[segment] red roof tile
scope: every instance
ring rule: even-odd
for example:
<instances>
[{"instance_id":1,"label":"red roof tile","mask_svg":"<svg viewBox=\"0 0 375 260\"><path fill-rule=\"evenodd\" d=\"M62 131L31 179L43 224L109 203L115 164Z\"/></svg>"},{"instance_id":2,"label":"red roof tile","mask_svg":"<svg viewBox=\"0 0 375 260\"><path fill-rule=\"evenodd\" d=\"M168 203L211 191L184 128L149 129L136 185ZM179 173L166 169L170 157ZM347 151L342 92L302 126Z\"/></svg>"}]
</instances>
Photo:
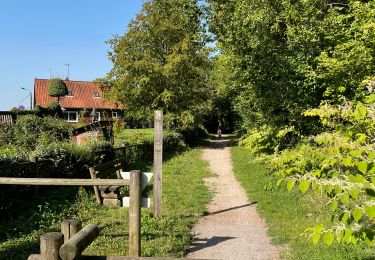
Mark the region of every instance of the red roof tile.
<instances>
[{"instance_id":1,"label":"red roof tile","mask_svg":"<svg viewBox=\"0 0 375 260\"><path fill-rule=\"evenodd\" d=\"M96 83L84 81L76 81L64 80L65 83L68 89L68 91L72 91L72 96L68 96L60 97L60 106L64 108L91 108L112 109L119 108L112 104L104 101L103 94L99 87ZM50 97L48 94L48 79L34 79L34 86L35 104L44 107L48 106L52 101L57 101L57 97ZM99 92L99 97L94 97L94 92Z\"/></svg>"}]
</instances>

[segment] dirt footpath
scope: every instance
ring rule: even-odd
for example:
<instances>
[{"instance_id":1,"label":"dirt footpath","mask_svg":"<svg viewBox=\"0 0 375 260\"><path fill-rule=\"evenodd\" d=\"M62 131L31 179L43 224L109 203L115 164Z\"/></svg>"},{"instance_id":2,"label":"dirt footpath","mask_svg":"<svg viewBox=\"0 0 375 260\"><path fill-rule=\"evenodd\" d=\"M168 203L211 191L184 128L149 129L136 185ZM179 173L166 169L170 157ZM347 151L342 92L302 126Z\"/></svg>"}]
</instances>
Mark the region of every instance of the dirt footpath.
<instances>
[{"instance_id":1,"label":"dirt footpath","mask_svg":"<svg viewBox=\"0 0 375 260\"><path fill-rule=\"evenodd\" d=\"M210 169L218 176L216 176L206 180L206 184L215 192L214 198L208 206L208 215L201 218L193 230L194 239L191 247L189 248L187 258L214 259L234 259L238 260L251 259L278 259L278 251L276 247L270 244L270 238L266 235L267 228L264 222L259 216L256 210L256 202L252 202L248 201L244 190L234 177L233 173L229 147L227 147L228 140L214 140L210 147L204 150L203 155L203 159L208 161Z\"/></svg>"}]
</instances>

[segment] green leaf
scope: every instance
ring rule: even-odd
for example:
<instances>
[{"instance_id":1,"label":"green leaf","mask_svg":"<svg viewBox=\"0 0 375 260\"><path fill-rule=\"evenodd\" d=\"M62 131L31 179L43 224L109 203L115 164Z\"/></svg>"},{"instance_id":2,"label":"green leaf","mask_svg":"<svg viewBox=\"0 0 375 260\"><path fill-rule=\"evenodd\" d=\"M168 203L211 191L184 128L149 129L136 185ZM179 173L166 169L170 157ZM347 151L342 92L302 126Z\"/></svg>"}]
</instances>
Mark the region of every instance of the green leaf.
<instances>
[{"instance_id":1,"label":"green leaf","mask_svg":"<svg viewBox=\"0 0 375 260\"><path fill-rule=\"evenodd\" d=\"M344 235L343 240L342 238L343 242L349 243L351 240L352 235L352 231L350 229L346 229Z\"/></svg>"},{"instance_id":2,"label":"green leaf","mask_svg":"<svg viewBox=\"0 0 375 260\"><path fill-rule=\"evenodd\" d=\"M330 245L334 242L334 237L335 237L333 233L331 232L329 232L325 234L323 238L324 238L324 242L329 246Z\"/></svg>"},{"instance_id":3,"label":"green leaf","mask_svg":"<svg viewBox=\"0 0 375 260\"><path fill-rule=\"evenodd\" d=\"M365 103L369 104L370 103L374 102L375 100L375 94L370 94L372 95L367 96L365 100Z\"/></svg>"},{"instance_id":4,"label":"green leaf","mask_svg":"<svg viewBox=\"0 0 375 260\"><path fill-rule=\"evenodd\" d=\"M350 203L350 201L349 194L344 193L340 195L339 198L342 203L348 206Z\"/></svg>"},{"instance_id":5,"label":"green leaf","mask_svg":"<svg viewBox=\"0 0 375 260\"><path fill-rule=\"evenodd\" d=\"M368 217L373 218L375 217L375 206L367 206L369 207L365 207L365 210Z\"/></svg>"},{"instance_id":6,"label":"green leaf","mask_svg":"<svg viewBox=\"0 0 375 260\"><path fill-rule=\"evenodd\" d=\"M342 189L339 185L336 185L334 189L335 189L335 192L336 194L341 193Z\"/></svg>"},{"instance_id":7,"label":"green leaf","mask_svg":"<svg viewBox=\"0 0 375 260\"><path fill-rule=\"evenodd\" d=\"M312 190L314 191L318 191L319 187L320 187L318 183L314 182L312 184Z\"/></svg>"},{"instance_id":8,"label":"green leaf","mask_svg":"<svg viewBox=\"0 0 375 260\"><path fill-rule=\"evenodd\" d=\"M372 177L371 180L374 185L375 183L375 177Z\"/></svg>"},{"instance_id":9,"label":"green leaf","mask_svg":"<svg viewBox=\"0 0 375 260\"><path fill-rule=\"evenodd\" d=\"M363 152L363 150L351 150L349 153L352 157L357 158L361 157L361 156Z\"/></svg>"},{"instance_id":10,"label":"green leaf","mask_svg":"<svg viewBox=\"0 0 375 260\"><path fill-rule=\"evenodd\" d=\"M337 209L338 205L338 201L334 200L330 203L330 207L332 211L335 211Z\"/></svg>"},{"instance_id":11,"label":"green leaf","mask_svg":"<svg viewBox=\"0 0 375 260\"><path fill-rule=\"evenodd\" d=\"M282 182L284 179L285 178L282 178L278 180L276 184L277 184L277 187L279 187Z\"/></svg>"},{"instance_id":12,"label":"green leaf","mask_svg":"<svg viewBox=\"0 0 375 260\"><path fill-rule=\"evenodd\" d=\"M342 159L342 162L344 166L349 167L353 166L354 164L351 157L346 157Z\"/></svg>"},{"instance_id":13,"label":"green leaf","mask_svg":"<svg viewBox=\"0 0 375 260\"><path fill-rule=\"evenodd\" d=\"M367 171L368 166L367 162L362 162L364 161L360 162L357 164L358 171L359 170L361 172L365 174Z\"/></svg>"},{"instance_id":14,"label":"green leaf","mask_svg":"<svg viewBox=\"0 0 375 260\"><path fill-rule=\"evenodd\" d=\"M331 194L333 190L333 187L329 185L328 184L325 188L325 189L327 193L327 194Z\"/></svg>"},{"instance_id":15,"label":"green leaf","mask_svg":"<svg viewBox=\"0 0 375 260\"><path fill-rule=\"evenodd\" d=\"M375 159L375 151L370 151L372 152L369 152L368 156L368 160L372 161L373 160Z\"/></svg>"},{"instance_id":16,"label":"green leaf","mask_svg":"<svg viewBox=\"0 0 375 260\"><path fill-rule=\"evenodd\" d=\"M375 172L375 166L371 168L368 172L368 174L374 174Z\"/></svg>"},{"instance_id":17,"label":"green leaf","mask_svg":"<svg viewBox=\"0 0 375 260\"><path fill-rule=\"evenodd\" d=\"M310 185L310 182L306 180L304 180L300 182L299 185L298 185L301 192L304 193L307 191Z\"/></svg>"},{"instance_id":18,"label":"green leaf","mask_svg":"<svg viewBox=\"0 0 375 260\"><path fill-rule=\"evenodd\" d=\"M357 199L359 195L360 191L358 188L355 188L348 191L348 192L351 197L355 199Z\"/></svg>"},{"instance_id":19,"label":"green leaf","mask_svg":"<svg viewBox=\"0 0 375 260\"><path fill-rule=\"evenodd\" d=\"M287 183L287 188L289 192L292 190L295 185L295 180L289 180Z\"/></svg>"},{"instance_id":20,"label":"green leaf","mask_svg":"<svg viewBox=\"0 0 375 260\"><path fill-rule=\"evenodd\" d=\"M356 222L357 222L361 219L364 214L363 210L359 208L355 208L352 212L353 217Z\"/></svg>"},{"instance_id":21,"label":"green leaf","mask_svg":"<svg viewBox=\"0 0 375 260\"><path fill-rule=\"evenodd\" d=\"M349 220L349 216L348 212L344 212L341 217L341 222L346 223L347 223L348 218Z\"/></svg>"},{"instance_id":22,"label":"green leaf","mask_svg":"<svg viewBox=\"0 0 375 260\"><path fill-rule=\"evenodd\" d=\"M320 177L321 175L321 170L316 170L313 175L317 177Z\"/></svg>"},{"instance_id":23,"label":"green leaf","mask_svg":"<svg viewBox=\"0 0 375 260\"><path fill-rule=\"evenodd\" d=\"M360 120L365 118L367 113L367 111L365 107L360 103L358 103L356 107L355 114L354 113L355 119Z\"/></svg>"},{"instance_id":24,"label":"green leaf","mask_svg":"<svg viewBox=\"0 0 375 260\"><path fill-rule=\"evenodd\" d=\"M320 233L314 233L312 236L312 241L314 245L318 244L320 239L321 235Z\"/></svg>"},{"instance_id":25,"label":"green leaf","mask_svg":"<svg viewBox=\"0 0 375 260\"><path fill-rule=\"evenodd\" d=\"M356 176L355 176L358 183L363 183L363 184L367 182L367 181L364 176L360 175L361 174L356 174Z\"/></svg>"}]
</instances>

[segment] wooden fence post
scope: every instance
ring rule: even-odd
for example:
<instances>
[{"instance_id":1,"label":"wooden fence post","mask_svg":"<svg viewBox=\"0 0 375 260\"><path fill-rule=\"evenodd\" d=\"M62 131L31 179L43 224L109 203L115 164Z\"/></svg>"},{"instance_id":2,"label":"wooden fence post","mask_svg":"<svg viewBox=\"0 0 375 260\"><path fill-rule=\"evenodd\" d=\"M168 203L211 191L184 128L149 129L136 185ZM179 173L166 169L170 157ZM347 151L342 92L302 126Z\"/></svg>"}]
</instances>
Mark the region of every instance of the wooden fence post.
<instances>
[{"instance_id":1,"label":"wooden fence post","mask_svg":"<svg viewBox=\"0 0 375 260\"><path fill-rule=\"evenodd\" d=\"M59 254L59 250L63 243L63 236L61 233L55 232L50 232L52 233L47 233L41 236L40 239L40 251L41 259L44 260L60 260Z\"/></svg>"},{"instance_id":2,"label":"wooden fence post","mask_svg":"<svg viewBox=\"0 0 375 260\"><path fill-rule=\"evenodd\" d=\"M154 217L161 217L162 201L162 170L163 138L163 110L156 110L154 116L154 151L153 170L154 174L153 197L154 195L153 201Z\"/></svg>"},{"instance_id":3,"label":"wooden fence post","mask_svg":"<svg viewBox=\"0 0 375 260\"><path fill-rule=\"evenodd\" d=\"M39 178L39 168L38 161L38 157L34 157L34 156L30 158L30 161L34 163L35 163L36 177L37 178ZM39 186L36 186L36 193L38 196L39 190Z\"/></svg>"},{"instance_id":4,"label":"wooden fence post","mask_svg":"<svg viewBox=\"0 0 375 260\"><path fill-rule=\"evenodd\" d=\"M80 220L78 219L65 219L61 224L61 233L63 234L64 238L64 243L68 241L72 236L79 232L82 228L82 224Z\"/></svg>"},{"instance_id":5,"label":"wooden fence post","mask_svg":"<svg viewBox=\"0 0 375 260\"><path fill-rule=\"evenodd\" d=\"M141 183L141 174L139 170L135 170L130 172L130 184L129 191L130 195L129 216L129 256L133 257L137 257L141 255L141 236L140 232L141 224Z\"/></svg>"}]
</instances>

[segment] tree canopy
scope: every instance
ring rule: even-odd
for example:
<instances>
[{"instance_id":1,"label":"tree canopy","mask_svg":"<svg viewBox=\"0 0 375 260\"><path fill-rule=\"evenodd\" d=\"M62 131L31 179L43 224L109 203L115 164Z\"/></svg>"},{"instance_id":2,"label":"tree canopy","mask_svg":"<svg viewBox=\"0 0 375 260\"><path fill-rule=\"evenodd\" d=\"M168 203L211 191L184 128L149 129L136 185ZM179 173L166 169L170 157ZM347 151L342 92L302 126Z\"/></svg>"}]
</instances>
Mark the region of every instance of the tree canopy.
<instances>
[{"instance_id":1,"label":"tree canopy","mask_svg":"<svg viewBox=\"0 0 375 260\"><path fill-rule=\"evenodd\" d=\"M67 95L68 91L67 87L65 83L62 79L57 78L53 78L48 81L48 95L54 97L58 97L58 101L61 96L63 96Z\"/></svg>"},{"instance_id":2,"label":"tree canopy","mask_svg":"<svg viewBox=\"0 0 375 260\"><path fill-rule=\"evenodd\" d=\"M211 90L208 84L208 71L211 66L205 41L205 31L201 21L202 11L196 0L151 0L145 2L134 20L129 24L127 32L122 36L117 36L108 41L112 49L108 54L114 66L106 78L109 88L109 96L112 100L121 102L127 110L127 115L136 118L146 118L151 116L154 109L163 108L167 125L172 128L182 128L197 125L210 104L209 99Z\"/></svg>"}]
</instances>

